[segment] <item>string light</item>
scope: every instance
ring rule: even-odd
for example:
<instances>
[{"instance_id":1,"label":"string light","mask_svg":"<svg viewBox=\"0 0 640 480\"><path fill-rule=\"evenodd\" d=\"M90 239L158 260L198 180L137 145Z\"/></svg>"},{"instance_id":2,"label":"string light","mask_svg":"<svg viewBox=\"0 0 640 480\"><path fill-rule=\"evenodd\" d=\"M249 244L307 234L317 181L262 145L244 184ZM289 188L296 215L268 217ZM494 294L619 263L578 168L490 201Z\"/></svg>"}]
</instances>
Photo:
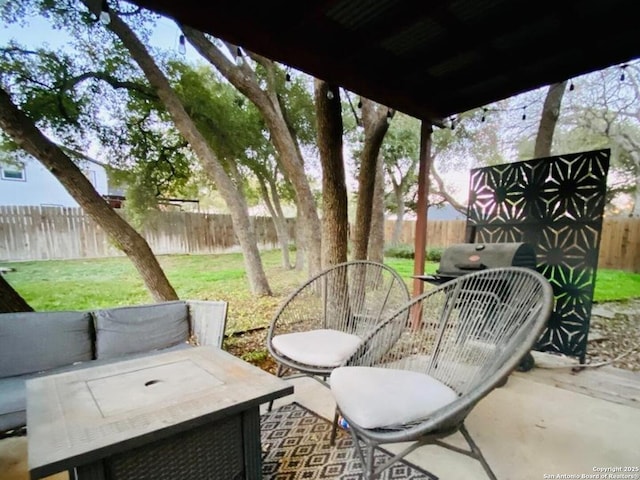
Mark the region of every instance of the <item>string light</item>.
<instances>
[{"instance_id":1,"label":"string light","mask_svg":"<svg viewBox=\"0 0 640 480\"><path fill-rule=\"evenodd\" d=\"M290 71L290 67L286 67L285 74L285 89L289 90L292 84L292 79Z\"/></svg>"},{"instance_id":2,"label":"string light","mask_svg":"<svg viewBox=\"0 0 640 480\"><path fill-rule=\"evenodd\" d=\"M573 81L571 79L569 87L569 91L573 91L575 88Z\"/></svg>"},{"instance_id":3,"label":"string light","mask_svg":"<svg viewBox=\"0 0 640 480\"><path fill-rule=\"evenodd\" d=\"M393 116L392 112L389 108L387 111L386 118L387 123L390 124Z\"/></svg>"},{"instance_id":4,"label":"string light","mask_svg":"<svg viewBox=\"0 0 640 480\"><path fill-rule=\"evenodd\" d=\"M334 95L333 91L329 90L328 90L326 95L328 100L333 100L334 96Z\"/></svg>"},{"instance_id":5,"label":"string light","mask_svg":"<svg viewBox=\"0 0 640 480\"><path fill-rule=\"evenodd\" d=\"M182 33L179 37L178 50L178 51L181 55L185 55L186 53L186 44L185 37Z\"/></svg>"},{"instance_id":6,"label":"string light","mask_svg":"<svg viewBox=\"0 0 640 480\"><path fill-rule=\"evenodd\" d=\"M452 117L451 120L451 130L454 130L456 125L456 117Z\"/></svg>"},{"instance_id":7,"label":"string light","mask_svg":"<svg viewBox=\"0 0 640 480\"><path fill-rule=\"evenodd\" d=\"M106 0L103 0L101 6L101 11L99 15L99 20L104 26L108 25L111 21L108 4Z\"/></svg>"},{"instance_id":8,"label":"string light","mask_svg":"<svg viewBox=\"0 0 640 480\"><path fill-rule=\"evenodd\" d=\"M358 108L361 109L362 109L363 104L361 99L359 99L359 101L357 105Z\"/></svg>"},{"instance_id":9,"label":"string light","mask_svg":"<svg viewBox=\"0 0 640 480\"><path fill-rule=\"evenodd\" d=\"M242 52L240 47L237 47L235 61L235 63L237 67L241 67L243 65L244 61Z\"/></svg>"},{"instance_id":10,"label":"string light","mask_svg":"<svg viewBox=\"0 0 640 480\"><path fill-rule=\"evenodd\" d=\"M526 120L526 105L522 107L523 109L522 119L523 121Z\"/></svg>"},{"instance_id":11,"label":"string light","mask_svg":"<svg viewBox=\"0 0 640 480\"><path fill-rule=\"evenodd\" d=\"M483 107L483 111L481 119L481 122L485 122L486 118L486 114L488 110L487 109L486 107Z\"/></svg>"},{"instance_id":12,"label":"string light","mask_svg":"<svg viewBox=\"0 0 640 480\"><path fill-rule=\"evenodd\" d=\"M625 81L625 70L627 66L627 64L623 64L621 67L620 81L623 82Z\"/></svg>"}]
</instances>

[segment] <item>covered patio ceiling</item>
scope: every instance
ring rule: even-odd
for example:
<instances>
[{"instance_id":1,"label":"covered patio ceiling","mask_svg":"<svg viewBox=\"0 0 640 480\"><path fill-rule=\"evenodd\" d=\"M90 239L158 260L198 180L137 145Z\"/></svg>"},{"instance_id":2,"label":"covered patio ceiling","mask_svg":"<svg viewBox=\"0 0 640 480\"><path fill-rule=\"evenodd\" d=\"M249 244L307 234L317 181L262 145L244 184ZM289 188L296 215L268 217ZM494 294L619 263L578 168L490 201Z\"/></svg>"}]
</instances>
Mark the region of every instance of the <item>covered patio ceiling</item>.
<instances>
[{"instance_id":1,"label":"covered patio ceiling","mask_svg":"<svg viewBox=\"0 0 640 480\"><path fill-rule=\"evenodd\" d=\"M132 0L137 4L168 16L200 30L418 118L434 121L533 89L617 64L622 64L640 56L634 0L540 0L533 2L506 0L345 0L287 1L220 0L212 3L195 0Z\"/></svg>"}]
</instances>

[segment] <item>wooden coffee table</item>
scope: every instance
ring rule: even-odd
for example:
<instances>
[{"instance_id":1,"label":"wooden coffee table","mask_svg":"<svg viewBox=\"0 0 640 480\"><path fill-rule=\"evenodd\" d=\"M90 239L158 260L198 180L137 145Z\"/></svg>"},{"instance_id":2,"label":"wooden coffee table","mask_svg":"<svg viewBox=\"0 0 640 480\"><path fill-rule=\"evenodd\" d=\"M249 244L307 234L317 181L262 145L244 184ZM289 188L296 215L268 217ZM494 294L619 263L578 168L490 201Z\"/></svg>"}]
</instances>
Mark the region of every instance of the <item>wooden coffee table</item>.
<instances>
[{"instance_id":1,"label":"wooden coffee table","mask_svg":"<svg viewBox=\"0 0 640 480\"><path fill-rule=\"evenodd\" d=\"M259 405L292 393L294 388L282 380L215 347L197 347L27 380L27 420L29 467L32 480L66 470L74 471L78 479L225 479L261 479L261 458Z\"/></svg>"}]
</instances>

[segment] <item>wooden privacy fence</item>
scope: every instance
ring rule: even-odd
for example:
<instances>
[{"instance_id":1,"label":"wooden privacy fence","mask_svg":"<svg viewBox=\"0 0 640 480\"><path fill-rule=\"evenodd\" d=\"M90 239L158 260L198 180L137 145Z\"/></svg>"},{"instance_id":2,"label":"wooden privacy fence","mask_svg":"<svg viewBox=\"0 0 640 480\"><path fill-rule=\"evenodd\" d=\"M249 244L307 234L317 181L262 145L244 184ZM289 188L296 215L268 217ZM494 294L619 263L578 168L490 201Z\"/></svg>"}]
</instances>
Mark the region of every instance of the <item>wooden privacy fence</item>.
<instances>
[{"instance_id":1,"label":"wooden privacy fence","mask_svg":"<svg viewBox=\"0 0 640 480\"><path fill-rule=\"evenodd\" d=\"M105 233L79 208L15 206L0 206L0 261L13 261L106 257L123 254L111 245ZM181 212L159 212L149 217L142 232L155 254L183 254L216 253L239 250L229 215ZM598 267L640 272L640 219L604 219ZM428 222L427 247L443 247L464 241L466 221L462 220L440 220ZM259 245L264 248L278 248L277 238L271 217L253 217ZM415 221L404 221L400 243L414 244ZM385 224L386 242L390 241L395 221L387 220ZM289 220L289 235L294 238L294 220Z\"/></svg>"},{"instance_id":2,"label":"wooden privacy fence","mask_svg":"<svg viewBox=\"0 0 640 480\"><path fill-rule=\"evenodd\" d=\"M640 218L605 219L602 230L599 260L598 265L601 268L605 268L620 269L640 273Z\"/></svg>"},{"instance_id":3,"label":"wooden privacy fence","mask_svg":"<svg viewBox=\"0 0 640 480\"><path fill-rule=\"evenodd\" d=\"M433 221L428 221L427 232L427 248L434 247L445 247L452 244L464 242L465 236L466 220L435 220ZM400 238L400 243L405 244L413 245L415 238L415 221L404 221ZM385 223L385 242L391 242L393 231L395 227L395 221L387 220Z\"/></svg>"},{"instance_id":4,"label":"wooden privacy fence","mask_svg":"<svg viewBox=\"0 0 640 480\"><path fill-rule=\"evenodd\" d=\"M111 244L105 232L99 227L79 208L44 207L34 206L0 206L0 261L12 261L106 257L124 254ZM238 246L229 215L182 212L157 212L146 220L142 232L155 254L183 254L216 253L237 250ZM275 228L270 217L253 217L253 221L259 245L265 248L274 248L278 246ZM289 222L290 234L293 235L293 222Z\"/></svg>"},{"instance_id":5,"label":"wooden privacy fence","mask_svg":"<svg viewBox=\"0 0 640 480\"><path fill-rule=\"evenodd\" d=\"M640 272L640 218L605 218L603 222L598 264L599 268L619 269L634 272ZM427 248L434 247L445 247L454 243L464 243L466 220L447 220L445 221L428 221L427 234ZM414 244L415 221L404 221L401 243ZM387 221L385 225L385 236L387 241L391 239L394 223L393 221Z\"/></svg>"}]
</instances>

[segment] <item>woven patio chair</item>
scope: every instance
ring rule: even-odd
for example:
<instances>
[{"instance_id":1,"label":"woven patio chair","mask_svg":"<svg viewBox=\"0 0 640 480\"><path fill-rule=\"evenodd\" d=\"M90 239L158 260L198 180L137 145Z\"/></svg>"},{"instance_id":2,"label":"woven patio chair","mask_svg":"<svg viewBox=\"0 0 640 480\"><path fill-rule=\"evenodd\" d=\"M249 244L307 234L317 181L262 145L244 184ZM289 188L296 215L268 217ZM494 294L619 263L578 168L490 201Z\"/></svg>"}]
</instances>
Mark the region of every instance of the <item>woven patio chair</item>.
<instances>
[{"instance_id":1,"label":"woven patio chair","mask_svg":"<svg viewBox=\"0 0 640 480\"><path fill-rule=\"evenodd\" d=\"M380 263L368 261L350 261L330 267L313 277L289 296L280 307L271 321L267 336L267 348L278 364L277 376L282 376L286 373L291 377L302 375L311 376L326 386L326 380L333 369L339 366L361 347L363 338L367 337L375 328L408 301L410 297L406 284L392 268ZM331 440L333 444L338 416L336 412Z\"/></svg>"},{"instance_id":2,"label":"woven patio chair","mask_svg":"<svg viewBox=\"0 0 640 480\"><path fill-rule=\"evenodd\" d=\"M436 288L411 301L377 328L345 365L333 370L329 383L339 409L346 420L365 469L365 478L372 479L389 466L422 445L435 444L479 460L490 479L496 479L494 474L464 425L465 419L479 401L506 379L538 339L551 313L553 305L552 287L543 276L532 270L519 267L506 267L486 270L460 277ZM374 450L378 445L398 442L414 442L383 465L373 465ZM459 430L471 449L461 449L440 440Z\"/></svg>"}]
</instances>

